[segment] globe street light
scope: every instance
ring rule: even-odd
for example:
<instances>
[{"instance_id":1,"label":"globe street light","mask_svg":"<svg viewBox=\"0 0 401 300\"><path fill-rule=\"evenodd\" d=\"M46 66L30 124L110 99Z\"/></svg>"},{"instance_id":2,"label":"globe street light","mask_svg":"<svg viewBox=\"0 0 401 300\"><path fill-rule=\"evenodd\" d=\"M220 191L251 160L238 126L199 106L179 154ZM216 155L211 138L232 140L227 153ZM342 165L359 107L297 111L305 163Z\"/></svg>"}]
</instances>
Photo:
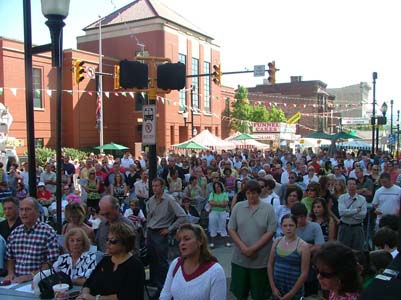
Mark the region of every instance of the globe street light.
<instances>
[{"instance_id":1,"label":"globe street light","mask_svg":"<svg viewBox=\"0 0 401 300\"><path fill-rule=\"evenodd\" d=\"M57 162L56 177L57 225L57 231L61 233L61 166L61 119L62 115L61 111L62 69L63 60L62 43L62 29L65 25L63 21L68 16L70 0L41 0L41 7L43 15L48 19L45 23L49 28L51 37L51 43L44 45L32 47L31 9L31 0L23 0L24 24L24 41L25 59L26 111L27 133L28 159L29 185L29 191L31 196L36 196L36 178L35 155L34 111L33 102L33 86L32 82L33 74L32 59L33 55L51 51L52 57L52 66L56 68L57 79L56 98L57 96L56 131L56 150Z\"/></svg>"}]
</instances>

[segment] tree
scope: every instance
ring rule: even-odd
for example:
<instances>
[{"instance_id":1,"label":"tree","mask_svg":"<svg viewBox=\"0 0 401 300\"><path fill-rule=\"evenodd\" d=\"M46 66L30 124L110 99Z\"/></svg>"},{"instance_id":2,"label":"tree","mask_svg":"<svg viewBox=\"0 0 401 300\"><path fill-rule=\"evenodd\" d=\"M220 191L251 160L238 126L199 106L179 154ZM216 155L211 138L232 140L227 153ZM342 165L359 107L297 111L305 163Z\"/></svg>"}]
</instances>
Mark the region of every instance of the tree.
<instances>
[{"instance_id":1,"label":"tree","mask_svg":"<svg viewBox=\"0 0 401 300\"><path fill-rule=\"evenodd\" d=\"M235 99L233 103L233 110L231 116L231 128L238 131L245 133L250 132L252 124L249 122L250 120L252 109L251 105L249 104L248 95L248 90L243 86L239 86L237 91L234 97Z\"/></svg>"},{"instance_id":2,"label":"tree","mask_svg":"<svg viewBox=\"0 0 401 300\"><path fill-rule=\"evenodd\" d=\"M283 110L279 109L275 106L271 107L270 111L268 111L265 105L250 105L248 98L248 90L243 86L239 86L234 96L235 100L233 103L233 110L231 116L231 129L239 131L243 133L250 133L252 130L252 122L286 122L285 114L284 114Z\"/></svg>"},{"instance_id":3,"label":"tree","mask_svg":"<svg viewBox=\"0 0 401 300\"><path fill-rule=\"evenodd\" d=\"M268 122L286 122L287 120L284 113L282 109L278 109L276 106L272 106L269 112L269 117Z\"/></svg>"}]
</instances>

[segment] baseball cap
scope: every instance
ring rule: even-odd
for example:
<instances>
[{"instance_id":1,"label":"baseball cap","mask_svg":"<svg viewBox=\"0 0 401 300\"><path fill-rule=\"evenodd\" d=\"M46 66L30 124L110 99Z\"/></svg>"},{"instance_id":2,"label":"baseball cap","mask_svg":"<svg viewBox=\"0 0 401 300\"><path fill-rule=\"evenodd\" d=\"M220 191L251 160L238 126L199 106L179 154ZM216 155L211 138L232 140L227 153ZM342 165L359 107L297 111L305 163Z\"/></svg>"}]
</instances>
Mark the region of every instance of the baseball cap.
<instances>
[{"instance_id":1,"label":"baseball cap","mask_svg":"<svg viewBox=\"0 0 401 300\"><path fill-rule=\"evenodd\" d=\"M43 186L44 188L45 184L44 182L39 182L38 185L38 187Z\"/></svg>"}]
</instances>

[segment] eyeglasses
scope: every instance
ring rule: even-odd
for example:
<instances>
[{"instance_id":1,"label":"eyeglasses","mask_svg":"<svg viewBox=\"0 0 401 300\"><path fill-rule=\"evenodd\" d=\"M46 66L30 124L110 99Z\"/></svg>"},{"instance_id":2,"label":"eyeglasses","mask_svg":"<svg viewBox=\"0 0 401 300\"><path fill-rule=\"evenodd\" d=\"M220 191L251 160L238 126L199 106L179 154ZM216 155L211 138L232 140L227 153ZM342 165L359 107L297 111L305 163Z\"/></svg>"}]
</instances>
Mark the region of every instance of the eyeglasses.
<instances>
[{"instance_id":1,"label":"eyeglasses","mask_svg":"<svg viewBox=\"0 0 401 300\"><path fill-rule=\"evenodd\" d=\"M317 269L316 270L317 275L319 275L323 278L327 278L327 279L332 278L337 275L335 274L337 273L331 272L333 273L327 272L322 272Z\"/></svg>"},{"instance_id":2,"label":"eyeglasses","mask_svg":"<svg viewBox=\"0 0 401 300\"><path fill-rule=\"evenodd\" d=\"M107 243L114 245L120 242L121 242L121 240L115 239L111 239L107 238L106 240L106 244Z\"/></svg>"},{"instance_id":3,"label":"eyeglasses","mask_svg":"<svg viewBox=\"0 0 401 300\"><path fill-rule=\"evenodd\" d=\"M310 188L305 191L316 192L316 189Z\"/></svg>"},{"instance_id":4,"label":"eyeglasses","mask_svg":"<svg viewBox=\"0 0 401 300\"><path fill-rule=\"evenodd\" d=\"M379 171L379 168L372 168L372 170L377 171Z\"/></svg>"}]
</instances>

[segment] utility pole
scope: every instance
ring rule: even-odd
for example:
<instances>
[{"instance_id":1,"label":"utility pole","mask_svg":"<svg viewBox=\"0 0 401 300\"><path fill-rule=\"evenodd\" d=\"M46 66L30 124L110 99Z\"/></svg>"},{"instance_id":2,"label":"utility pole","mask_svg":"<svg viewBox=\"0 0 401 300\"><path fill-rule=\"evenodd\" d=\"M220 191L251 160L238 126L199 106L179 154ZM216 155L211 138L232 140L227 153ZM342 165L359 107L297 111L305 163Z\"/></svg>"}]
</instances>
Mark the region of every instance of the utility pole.
<instances>
[{"instance_id":1,"label":"utility pole","mask_svg":"<svg viewBox=\"0 0 401 300\"><path fill-rule=\"evenodd\" d=\"M103 79L102 56L102 36L101 25L103 18L99 17L99 70L99 74L97 74L98 78L98 91L97 98L99 109L99 119L97 120L98 124L99 133L100 153L104 153L103 152L102 146L104 145L104 136L103 115L103 82L102 77Z\"/></svg>"}]
</instances>

